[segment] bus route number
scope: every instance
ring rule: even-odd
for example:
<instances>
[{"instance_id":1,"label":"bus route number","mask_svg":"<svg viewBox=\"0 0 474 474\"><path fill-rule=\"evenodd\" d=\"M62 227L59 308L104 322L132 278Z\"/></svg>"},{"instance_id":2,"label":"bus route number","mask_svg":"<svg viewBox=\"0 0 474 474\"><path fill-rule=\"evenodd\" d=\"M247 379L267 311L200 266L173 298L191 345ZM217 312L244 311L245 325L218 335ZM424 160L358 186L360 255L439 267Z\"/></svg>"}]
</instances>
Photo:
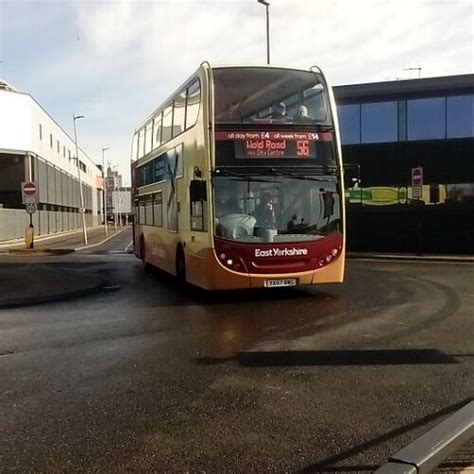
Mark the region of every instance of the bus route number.
<instances>
[{"instance_id":1,"label":"bus route number","mask_svg":"<svg viewBox=\"0 0 474 474\"><path fill-rule=\"evenodd\" d=\"M297 140L297 156L302 157L308 157L310 153L309 146L309 141L307 140Z\"/></svg>"}]
</instances>

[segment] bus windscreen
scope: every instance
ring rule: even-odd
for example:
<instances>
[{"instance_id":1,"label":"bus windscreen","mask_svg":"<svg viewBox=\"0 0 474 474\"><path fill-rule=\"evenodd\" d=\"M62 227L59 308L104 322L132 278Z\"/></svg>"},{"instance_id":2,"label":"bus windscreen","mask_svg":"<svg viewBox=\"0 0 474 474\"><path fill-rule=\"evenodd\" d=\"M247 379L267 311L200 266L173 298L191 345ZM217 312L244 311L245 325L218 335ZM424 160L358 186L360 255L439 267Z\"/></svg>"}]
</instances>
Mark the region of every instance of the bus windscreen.
<instances>
[{"instance_id":1,"label":"bus windscreen","mask_svg":"<svg viewBox=\"0 0 474 474\"><path fill-rule=\"evenodd\" d=\"M256 67L230 68L217 68L213 70L215 124L275 124L332 125L332 119L329 112L328 96L326 88L319 75L315 72L280 68Z\"/></svg>"}]
</instances>

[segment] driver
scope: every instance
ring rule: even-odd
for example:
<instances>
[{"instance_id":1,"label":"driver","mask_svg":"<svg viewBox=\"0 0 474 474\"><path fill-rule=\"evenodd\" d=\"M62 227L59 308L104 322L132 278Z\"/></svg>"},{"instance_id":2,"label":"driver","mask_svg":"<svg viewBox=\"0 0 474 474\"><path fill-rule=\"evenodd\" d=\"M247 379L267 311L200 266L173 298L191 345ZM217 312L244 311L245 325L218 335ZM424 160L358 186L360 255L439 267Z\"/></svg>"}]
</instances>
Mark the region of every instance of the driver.
<instances>
[{"instance_id":1,"label":"driver","mask_svg":"<svg viewBox=\"0 0 474 474\"><path fill-rule=\"evenodd\" d=\"M276 224L276 211L271 192L266 191L262 195L260 203L256 208L254 214L257 221L256 227L274 229Z\"/></svg>"},{"instance_id":2,"label":"driver","mask_svg":"<svg viewBox=\"0 0 474 474\"><path fill-rule=\"evenodd\" d=\"M244 212L238 203L235 195L231 191L229 188L221 188L218 190L216 190L216 217L220 218L230 214L241 214Z\"/></svg>"}]
</instances>

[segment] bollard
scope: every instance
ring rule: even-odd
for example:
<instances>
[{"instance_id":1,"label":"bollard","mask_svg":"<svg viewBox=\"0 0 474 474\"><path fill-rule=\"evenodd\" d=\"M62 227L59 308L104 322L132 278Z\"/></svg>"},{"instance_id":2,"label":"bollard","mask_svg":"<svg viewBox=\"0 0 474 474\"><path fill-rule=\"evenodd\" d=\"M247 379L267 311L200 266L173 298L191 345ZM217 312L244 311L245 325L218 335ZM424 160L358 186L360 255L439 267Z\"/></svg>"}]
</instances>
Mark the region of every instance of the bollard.
<instances>
[{"instance_id":1,"label":"bollard","mask_svg":"<svg viewBox=\"0 0 474 474\"><path fill-rule=\"evenodd\" d=\"M30 223L30 226L26 228L25 235L25 247L28 249L33 249L34 247L34 228Z\"/></svg>"}]
</instances>

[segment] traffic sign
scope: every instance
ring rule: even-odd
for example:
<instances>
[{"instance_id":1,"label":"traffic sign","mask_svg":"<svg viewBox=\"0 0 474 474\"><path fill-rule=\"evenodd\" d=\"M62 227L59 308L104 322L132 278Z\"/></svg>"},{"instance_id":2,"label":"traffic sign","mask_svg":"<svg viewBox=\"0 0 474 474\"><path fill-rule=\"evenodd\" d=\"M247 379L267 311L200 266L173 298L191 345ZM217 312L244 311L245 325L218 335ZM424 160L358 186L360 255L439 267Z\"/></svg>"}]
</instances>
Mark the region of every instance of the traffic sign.
<instances>
[{"instance_id":1,"label":"traffic sign","mask_svg":"<svg viewBox=\"0 0 474 474\"><path fill-rule=\"evenodd\" d=\"M29 214L33 214L35 213L37 209L35 204L27 204L25 209L28 215Z\"/></svg>"},{"instance_id":2,"label":"traffic sign","mask_svg":"<svg viewBox=\"0 0 474 474\"><path fill-rule=\"evenodd\" d=\"M23 204L27 205L30 204L37 204L38 202L38 188L36 183L31 181L29 182L22 182L21 185L22 192Z\"/></svg>"},{"instance_id":3,"label":"traffic sign","mask_svg":"<svg viewBox=\"0 0 474 474\"><path fill-rule=\"evenodd\" d=\"M36 194L37 190L36 185L34 182L25 182L23 186L23 193L30 196Z\"/></svg>"},{"instance_id":4,"label":"traffic sign","mask_svg":"<svg viewBox=\"0 0 474 474\"><path fill-rule=\"evenodd\" d=\"M411 179L412 193L412 197L418 199L422 197L423 177L423 169L422 167L418 167L416 168L412 168L411 171Z\"/></svg>"}]
</instances>

